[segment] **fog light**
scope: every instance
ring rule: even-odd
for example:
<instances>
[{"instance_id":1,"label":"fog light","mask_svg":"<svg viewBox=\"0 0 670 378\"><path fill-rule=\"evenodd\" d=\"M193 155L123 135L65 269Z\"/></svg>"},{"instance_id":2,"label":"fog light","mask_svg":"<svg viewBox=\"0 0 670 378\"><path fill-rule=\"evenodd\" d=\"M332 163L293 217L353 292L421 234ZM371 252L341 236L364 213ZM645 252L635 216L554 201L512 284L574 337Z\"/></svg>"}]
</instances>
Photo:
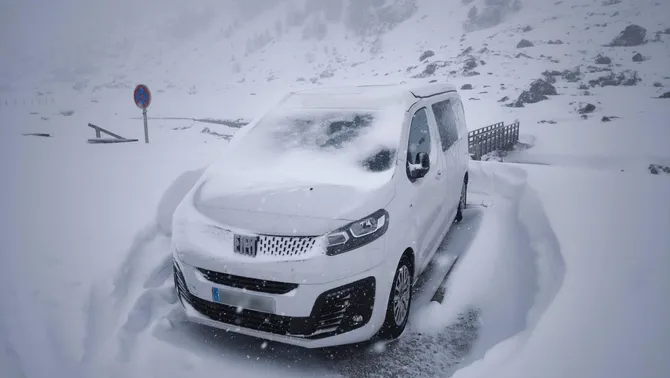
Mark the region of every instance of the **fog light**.
<instances>
[{"instance_id":1,"label":"fog light","mask_svg":"<svg viewBox=\"0 0 670 378\"><path fill-rule=\"evenodd\" d=\"M363 316L361 315L354 315L352 318L353 322L355 323L359 323L363 321Z\"/></svg>"}]
</instances>

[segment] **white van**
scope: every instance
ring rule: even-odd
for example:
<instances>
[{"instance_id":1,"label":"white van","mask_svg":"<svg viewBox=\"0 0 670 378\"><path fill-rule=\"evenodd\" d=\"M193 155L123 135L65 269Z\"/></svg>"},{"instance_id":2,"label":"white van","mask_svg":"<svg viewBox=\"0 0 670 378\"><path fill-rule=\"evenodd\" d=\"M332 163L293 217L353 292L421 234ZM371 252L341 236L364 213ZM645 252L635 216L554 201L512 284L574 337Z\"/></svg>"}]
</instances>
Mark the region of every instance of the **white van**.
<instances>
[{"instance_id":1,"label":"white van","mask_svg":"<svg viewBox=\"0 0 670 378\"><path fill-rule=\"evenodd\" d=\"M290 93L274 108L239 131L217 161L204 174L180 204L173 217L173 250L175 287L188 319L199 323L265 339L313 348L360 342L374 338L393 339L400 337L407 323L413 284L429 263L452 223L461 219L466 202L469 157L466 126L462 103L455 87L444 83L418 86L398 85L358 86L313 89Z\"/></svg>"}]
</instances>

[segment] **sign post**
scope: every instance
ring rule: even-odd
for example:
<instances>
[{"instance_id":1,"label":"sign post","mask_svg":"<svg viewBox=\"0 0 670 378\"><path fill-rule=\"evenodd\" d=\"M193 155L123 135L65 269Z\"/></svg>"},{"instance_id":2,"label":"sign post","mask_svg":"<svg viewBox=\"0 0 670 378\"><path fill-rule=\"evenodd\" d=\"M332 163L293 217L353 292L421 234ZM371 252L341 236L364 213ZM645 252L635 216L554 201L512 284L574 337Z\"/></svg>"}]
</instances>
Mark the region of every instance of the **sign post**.
<instances>
[{"instance_id":1,"label":"sign post","mask_svg":"<svg viewBox=\"0 0 670 378\"><path fill-rule=\"evenodd\" d=\"M134 99L135 103L138 108L142 109L144 125L145 143L149 143L148 123L147 118L147 109L151 103L151 94L148 87L146 85L140 84L135 88L134 93Z\"/></svg>"},{"instance_id":2,"label":"sign post","mask_svg":"<svg viewBox=\"0 0 670 378\"><path fill-rule=\"evenodd\" d=\"M147 109L143 109L143 115L144 127L145 143L149 143L148 125L147 116Z\"/></svg>"}]
</instances>

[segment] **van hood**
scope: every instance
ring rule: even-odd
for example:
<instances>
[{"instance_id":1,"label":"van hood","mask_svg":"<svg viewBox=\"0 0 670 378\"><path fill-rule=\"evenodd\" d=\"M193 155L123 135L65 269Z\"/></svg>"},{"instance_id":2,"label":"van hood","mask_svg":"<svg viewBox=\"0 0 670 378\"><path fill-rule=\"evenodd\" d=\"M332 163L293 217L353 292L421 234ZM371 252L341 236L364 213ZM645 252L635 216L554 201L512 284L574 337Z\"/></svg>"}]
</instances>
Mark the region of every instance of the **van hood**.
<instances>
[{"instance_id":1,"label":"van hood","mask_svg":"<svg viewBox=\"0 0 670 378\"><path fill-rule=\"evenodd\" d=\"M244 188L233 185L227 187L221 183L226 178L218 176L211 176L203 180L193 193L193 205L200 213L224 225L256 233L276 235L322 235L353 221L363 218L388 205L394 195L392 181L375 189L357 187L353 185L343 185L305 182L290 184L271 183Z\"/></svg>"}]
</instances>

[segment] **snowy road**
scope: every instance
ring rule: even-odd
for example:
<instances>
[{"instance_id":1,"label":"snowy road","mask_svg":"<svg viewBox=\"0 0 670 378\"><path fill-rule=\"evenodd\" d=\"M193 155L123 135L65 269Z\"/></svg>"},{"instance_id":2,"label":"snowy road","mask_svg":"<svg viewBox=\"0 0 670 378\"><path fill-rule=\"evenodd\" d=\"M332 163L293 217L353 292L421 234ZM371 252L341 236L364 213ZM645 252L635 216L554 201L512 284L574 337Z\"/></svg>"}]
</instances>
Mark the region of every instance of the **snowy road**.
<instances>
[{"instance_id":1,"label":"snowy road","mask_svg":"<svg viewBox=\"0 0 670 378\"><path fill-rule=\"evenodd\" d=\"M95 334L101 329L117 329L108 336L114 349L109 351L117 362L128 363L138 349L138 345L147 342L162 342L182 350L184 355L211 356L224 362L238 363L242 360L250 360L261 366L279 365L304 371L320 367L324 371L318 374L331 374L355 377L394 376L419 376L432 377L448 371L467 354L476 335L476 318L474 313L468 313L466 317L436 335L424 335L412 329L418 310L413 311L408 330L400 341L384 347L376 345L349 346L319 350L309 350L261 340L189 323L183 320L180 306L174 294L171 274L170 245L169 237L161 232L157 226L150 226L138 234L125 261L116 274L114 290L112 296L117 302L108 308L109 293L91 292L90 304L86 360L90 361L106 338ZM476 208L467 211L464 221L452 228L430 268L422 277L415 289L414 308L419 310L427 305L453 263L455 254L466 251L477 233L483 214L483 209ZM117 319L102 319L110 314L116 314Z\"/></svg>"}]
</instances>

